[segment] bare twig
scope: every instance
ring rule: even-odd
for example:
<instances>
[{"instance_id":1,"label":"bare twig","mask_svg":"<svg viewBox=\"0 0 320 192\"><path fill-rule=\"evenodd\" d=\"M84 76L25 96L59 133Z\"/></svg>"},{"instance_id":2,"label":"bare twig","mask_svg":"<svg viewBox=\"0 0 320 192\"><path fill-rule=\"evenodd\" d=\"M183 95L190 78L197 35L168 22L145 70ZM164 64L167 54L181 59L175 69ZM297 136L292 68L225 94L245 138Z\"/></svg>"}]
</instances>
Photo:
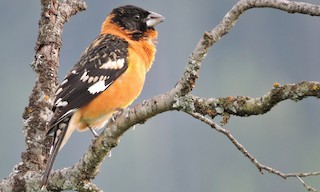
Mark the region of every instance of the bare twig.
<instances>
[{"instance_id":1,"label":"bare twig","mask_svg":"<svg viewBox=\"0 0 320 192\"><path fill-rule=\"evenodd\" d=\"M308 185L298 176L296 176L298 179L308 191L315 192L317 192L317 190Z\"/></svg>"},{"instance_id":2,"label":"bare twig","mask_svg":"<svg viewBox=\"0 0 320 192\"><path fill-rule=\"evenodd\" d=\"M197 119L198 119L207 124L214 129L219 132L225 135L237 148L241 153L245 156L256 166L260 173L264 174L263 170L269 172L269 173L277 175L283 178L283 179L287 179L289 177L297 177L303 184L307 189L309 191L316 191L315 189L305 184L301 178L299 177L304 177L315 176L320 175L320 171L316 172L295 173L284 173L278 170L268 166L261 164L253 155L248 152L242 144L238 142L234 136L227 130L223 128L217 124L213 121L198 113L190 112L185 112L187 113Z\"/></svg>"},{"instance_id":3,"label":"bare twig","mask_svg":"<svg viewBox=\"0 0 320 192\"><path fill-rule=\"evenodd\" d=\"M207 34L211 37L211 41L206 45L199 45L203 43L203 40L200 40L198 46L202 47L211 46L216 42L223 36L228 33L229 30L233 27L240 16L242 14L246 11L253 8L272 8L288 12L289 13L295 13L306 14L312 16L320 16L320 6L312 4L301 2L292 1L284 0L240 0L233 6L231 10L227 13L219 24ZM206 50L205 48L201 48L200 50Z\"/></svg>"}]
</instances>

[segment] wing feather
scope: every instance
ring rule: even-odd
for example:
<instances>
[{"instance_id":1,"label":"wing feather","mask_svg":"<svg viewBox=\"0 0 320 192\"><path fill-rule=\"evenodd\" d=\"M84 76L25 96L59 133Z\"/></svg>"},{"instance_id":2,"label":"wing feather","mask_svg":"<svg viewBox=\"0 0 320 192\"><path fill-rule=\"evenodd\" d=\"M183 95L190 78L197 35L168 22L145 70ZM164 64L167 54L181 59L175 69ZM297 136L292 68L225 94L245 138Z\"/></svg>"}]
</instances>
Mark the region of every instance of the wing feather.
<instances>
[{"instance_id":1,"label":"wing feather","mask_svg":"<svg viewBox=\"0 0 320 192\"><path fill-rule=\"evenodd\" d=\"M57 89L56 96L53 108L54 115L49 123L49 128L46 134L49 134L55 131L55 125L62 121L65 116L69 115L79 108L87 104L110 86L119 76L125 72L128 67L127 59L128 55L128 44L125 40L110 34L106 34L102 35L99 35L85 51L81 56L79 62L73 67Z\"/></svg>"}]
</instances>

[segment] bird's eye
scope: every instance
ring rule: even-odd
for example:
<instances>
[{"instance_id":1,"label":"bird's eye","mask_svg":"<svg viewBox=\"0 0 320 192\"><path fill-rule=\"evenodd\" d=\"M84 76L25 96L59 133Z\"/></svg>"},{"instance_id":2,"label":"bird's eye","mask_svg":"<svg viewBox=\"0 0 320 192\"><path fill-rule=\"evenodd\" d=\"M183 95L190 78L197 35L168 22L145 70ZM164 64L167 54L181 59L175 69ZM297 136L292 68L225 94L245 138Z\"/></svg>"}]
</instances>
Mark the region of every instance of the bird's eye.
<instances>
[{"instance_id":1,"label":"bird's eye","mask_svg":"<svg viewBox=\"0 0 320 192\"><path fill-rule=\"evenodd\" d=\"M134 20L139 21L140 20L140 16L141 15L138 14L134 15L133 19L134 17Z\"/></svg>"}]
</instances>

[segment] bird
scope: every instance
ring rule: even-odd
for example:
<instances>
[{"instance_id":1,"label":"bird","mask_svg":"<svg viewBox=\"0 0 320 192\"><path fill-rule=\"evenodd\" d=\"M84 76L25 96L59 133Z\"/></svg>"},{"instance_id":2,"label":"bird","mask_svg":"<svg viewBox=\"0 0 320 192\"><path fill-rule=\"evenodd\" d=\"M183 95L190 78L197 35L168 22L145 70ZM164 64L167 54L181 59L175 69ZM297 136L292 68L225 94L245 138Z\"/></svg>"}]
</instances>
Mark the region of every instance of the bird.
<instances>
[{"instance_id":1,"label":"bird","mask_svg":"<svg viewBox=\"0 0 320 192\"><path fill-rule=\"evenodd\" d=\"M59 150L63 147L74 130L82 131L89 130L97 137L97 133L93 130L104 127L111 118L114 113L129 106L141 93L147 73L151 67L155 58L157 38L158 34L154 27L165 19L162 15L133 5L124 5L114 9L107 16L101 27L100 33L85 50L80 57L79 61L73 66L56 90L52 109L53 115L48 124L45 135L53 137L46 165L41 182L41 190L47 186L49 176L54 162Z\"/></svg>"}]
</instances>

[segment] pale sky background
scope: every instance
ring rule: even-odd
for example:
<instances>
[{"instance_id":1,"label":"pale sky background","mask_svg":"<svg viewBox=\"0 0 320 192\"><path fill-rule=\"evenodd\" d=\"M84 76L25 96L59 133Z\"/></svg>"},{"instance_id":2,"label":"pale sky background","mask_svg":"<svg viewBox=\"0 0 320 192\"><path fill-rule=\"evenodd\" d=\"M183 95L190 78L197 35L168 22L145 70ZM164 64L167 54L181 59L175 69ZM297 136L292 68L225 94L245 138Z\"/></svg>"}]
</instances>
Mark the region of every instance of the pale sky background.
<instances>
[{"instance_id":1,"label":"pale sky background","mask_svg":"<svg viewBox=\"0 0 320 192\"><path fill-rule=\"evenodd\" d=\"M104 162L100 173L93 182L106 191L119 192L131 191L176 192L213 191L217 192L234 191L254 192L287 191L306 191L300 182L295 179L284 180L277 176L266 173L262 176L253 164L246 158L223 136L202 123L183 113L175 112L168 112L157 116L129 131L123 136L119 145L112 152L112 156ZM251 10L242 15L230 32L211 48L201 70L200 78L192 94L205 97L221 97L241 95L255 97L261 96L271 89L274 82L282 84L304 81L319 81L320 39L320 18L297 14L292 15L278 10L264 8ZM158 49L155 62L148 76L143 92L135 103L170 90L180 78L186 64L188 57L205 30L209 30L216 26L237 0L199 0L179 1L175 0L149 1L140 0L114 1L100 0L98 1L87 1L88 9L75 16L65 25L61 55L59 75L61 81L67 72L78 60L81 53L96 36L105 17L113 8L126 4L133 4L161 14L166 17L166 21L157 26L159 32ZM2 0L0 4L0 24L1 28L0 59L1 63L0 78L1 93L0 106L0 120L1 124L0 135L0 178L7 177L16 164L20 162L20 156L25 148L22 130L23 124L21 115L28 102L29 96L34 85L35 74L29 66L33 59L35 43L37 37L40 8L39 1L13 0ZM320 101L312 97L300 102L286 101L279 104L270 112L265 115L246 118L232 117L226 127L260 162L284 172L304 172L320 170L320 131L319 127ZM54 167L56 169L71 165L78 161L91 142L92 133L75 133L59 154ZM320 177L304 179L310 185L320 190L319 182ZM320 3L316 0L308 2Z\"/></svg>"}]
</instances>

